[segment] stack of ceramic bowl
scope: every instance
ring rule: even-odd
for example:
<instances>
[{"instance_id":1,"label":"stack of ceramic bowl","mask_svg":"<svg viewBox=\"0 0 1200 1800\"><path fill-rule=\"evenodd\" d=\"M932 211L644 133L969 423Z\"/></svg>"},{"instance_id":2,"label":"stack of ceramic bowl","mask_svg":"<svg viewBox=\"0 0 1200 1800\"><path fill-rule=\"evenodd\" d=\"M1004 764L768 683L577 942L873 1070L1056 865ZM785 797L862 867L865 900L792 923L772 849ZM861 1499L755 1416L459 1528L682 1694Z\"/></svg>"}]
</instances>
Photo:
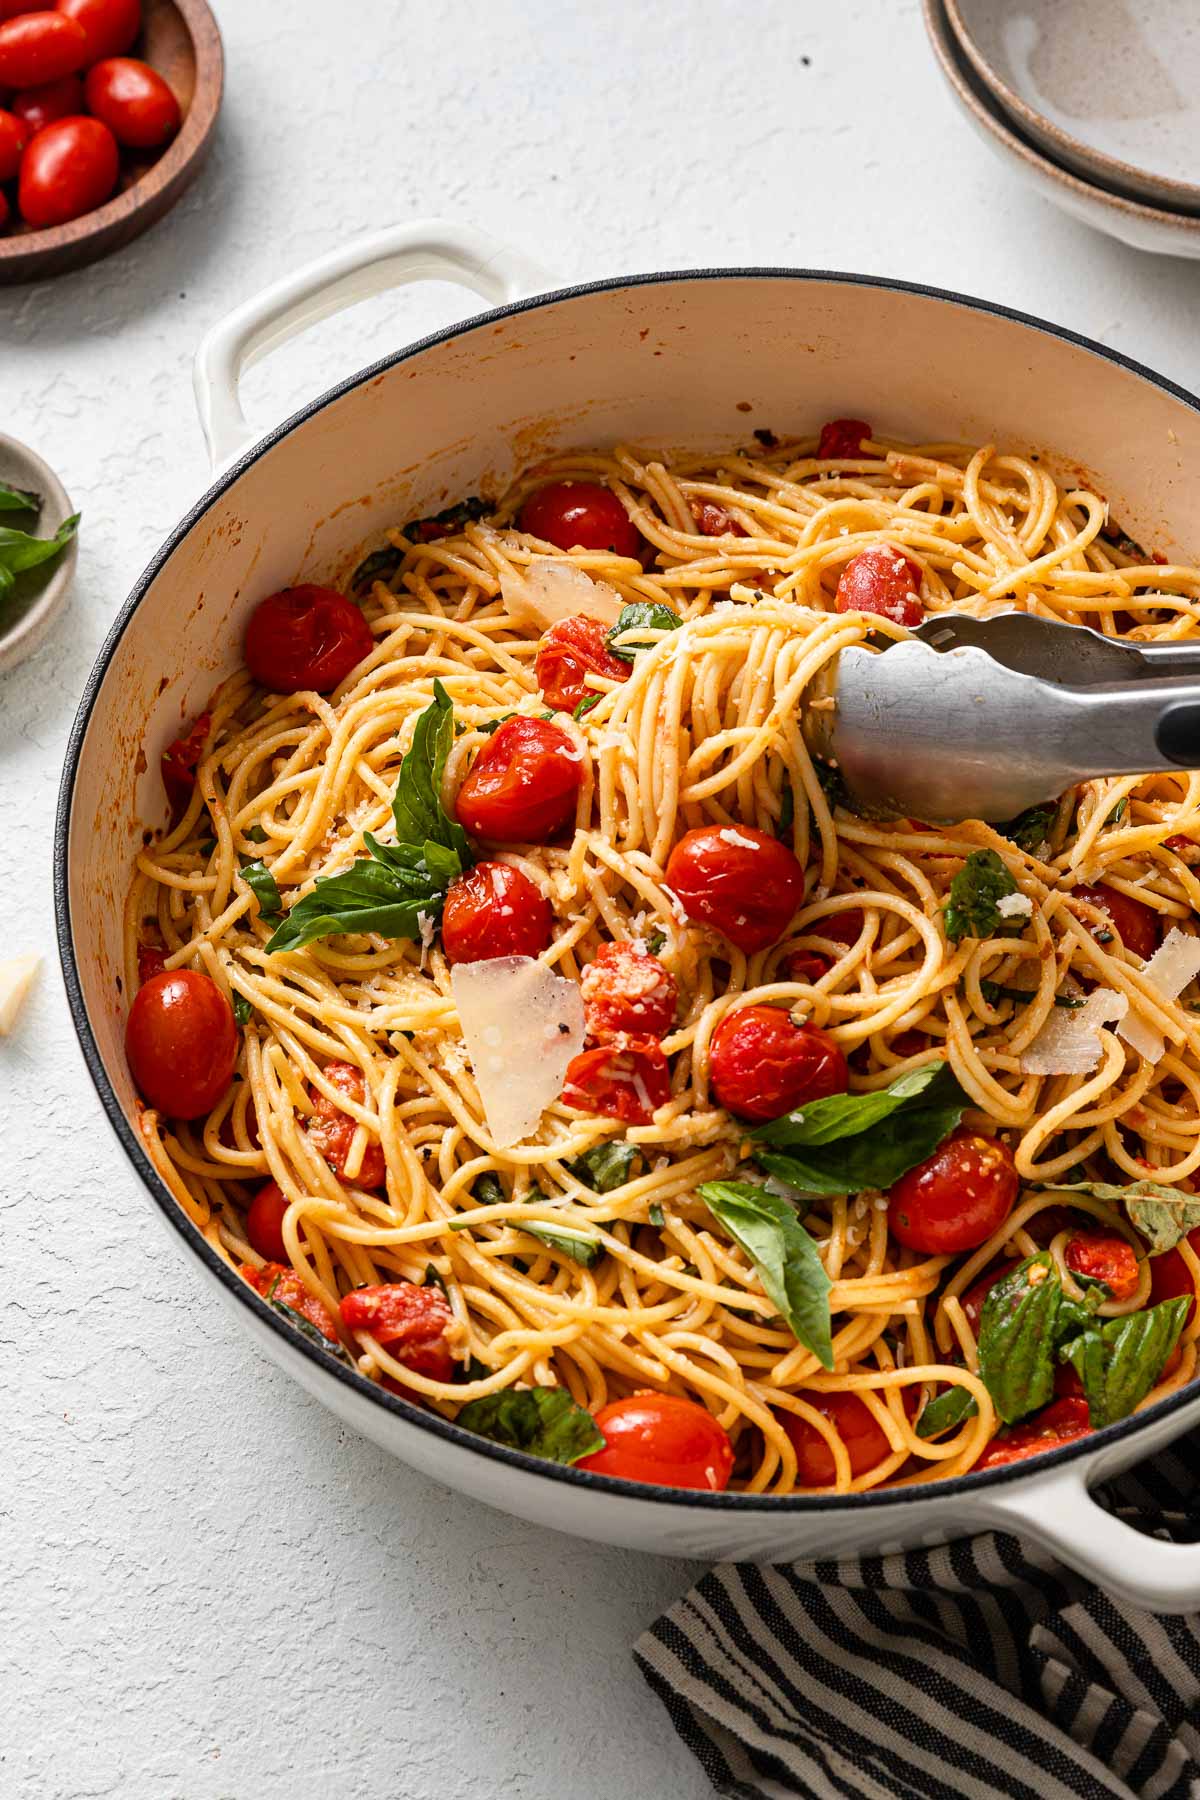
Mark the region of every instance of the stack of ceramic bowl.
<instances>
[{"instance_id":1,"label":"stack of ceramic bowl","mask_svg":"<svg viewBox=\"0 0 1200 1800\"><path fill-rule=\"evenodd\" d=\"M923 0L926 26L942 72L961 110L984 141L1047 199L1087 223L1141 250L1200 259L1200 0Z\"/></svg>"}]
</instances>

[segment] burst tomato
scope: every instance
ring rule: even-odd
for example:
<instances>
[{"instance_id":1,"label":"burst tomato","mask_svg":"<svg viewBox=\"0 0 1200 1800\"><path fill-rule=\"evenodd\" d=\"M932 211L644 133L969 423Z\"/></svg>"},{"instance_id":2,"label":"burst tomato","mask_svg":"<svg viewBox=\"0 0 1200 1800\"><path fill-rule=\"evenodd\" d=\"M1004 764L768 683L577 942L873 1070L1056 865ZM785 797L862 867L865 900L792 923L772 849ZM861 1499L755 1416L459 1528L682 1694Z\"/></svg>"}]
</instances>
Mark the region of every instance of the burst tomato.
<instances>
[{"instance_id":1,"label":"burst tomato","mask_svg":"<svg viewBox=\"0 0 1200 1800\"><path fill-rule=\"evenodd\" d=\"M580 750L564 730L543 719L519 716L503 722L479 754L459 790L456 806L457 820L473 835L499 842L544 842L558 833L573 817L582 774Z\"/></svg>"},{"instance_id":2,"label":"burst tomato","mask_svg":"<svg viewBox=\"0 0 1200 1800\"><path fill-rule=\"evenodd\" d=\"M564 1105L585 1113L612 1117L628 1124L649 1124L656 1110L670 1099L670 1076L666 1057L657 1041L621 1035L610 1043L577 1055L569 1064L561 1097Z\"/></svg>"},{"instance_id":3,"label":"burst tomato","mask_svg":"<svg viewBox=\"0 0 1200 1800\"><path fill-rule=\"evenodd\" d=\"M441 1290L434 1283L420 1286L408 1281L354 1289L340 1300L341 1321L351 1330L368 1332L399 1361L414 1372L435 1381L450 1382L455 1369L447 1334L454 1321L453 1311Z\"/></svg>"},{"instance_id":4,"label":"burst tomato","mask_svg":"<svg viewBox=\"0 0 1200 1800\"><path fill-rule=\"evenodd\" d=\"M252 1247L265 1261L286 1264L288 1256L282 1233L282 1223L290 1202L272 1179L258 1190L247 1209L246 1222L247 1238Z\"/></svg>"},{"instance_id":5,"label":"burst tomato","mask_svg":"<svg viewBox=\"0 0 1200 1800\"><path fill-rule=\"evenodd\" d=\"M28 121L15 111L0 110L0 181L10 180L17 174L22 153L32 131Z\"/></svg>"},{"instance_id":6,"label":"burst tomato","mask_svg":"<svg viewBox=\"0 0 1200 1800\"><path fill-rule=\"evenodd\" d=\"M337 591L311 584L305 584L272 594L259 603L250 620L245 639L245 659L253 679L274 692L291 693L310 689L323 693L334 690L370 652L374 642L371 630L359 608Z\"/></svg>"},{"instance_id":7,"label":"burst tomato","mask_svg":"<svg viewBox=\"0 0 1200 1800\"><path fill-rule=\"evenodd\" d=\"M37 86L75 73L84 67L88 54L88 40L81 26L61 12L28 12L8 19L0 25L0 87L22 89Z\"/></svg>"},{"instance_id":8,"label":"burst tomato","mask_svg":"<svg viewBox=\"0 0 1200 1800\"><path fill-rule=\"evenodd\" d=\"M146 150L161 146L178 131L181 121L179 102L165 80L145 62L126 57L111 57L98 62L88 70L85 82L85 93L88 110L108 126L119 143L131 148Z\"/></svg>"},{"instance_id":9,"label":"burst tomato","mask_svg":"<svg viewBox=\"0 0 1200 1800\"><path fill-rule=\"evenodd\" d=\"M579 1461L577 1468L621 1479L678 1488L720 1491L728 1486L734 1463L733 1448L728 1435L707 1409L692 1401L674 1395L640 1392L600 1408L595 1420L606 1440L605 1448Z\"/></svg>"},{"instance_id":10,"label":"burst tomato","mask_svg":"<svg viewBox=\"0 0 1200 1800\"><path fill-rule=\"evenodd\" d=\"M722 506L709 500L693 499L689 502L689 509L700 533L708 537L719 537L729 535L745 538L749 534Z\"/></svg>"},{"instance_id":11,"label":"burst tomato","mask_svg":"<svg viewBox=\"0 0 1200 1800\"><path fill-rule=\"evenodd\" d=\"M520 530L564 549L610 550L619 555L638 559L643 540L617 496L608 488L595 483L565 481L549 484L535 491L523 504L517 522Z\"/></svg>"},{"instance_id":12,"label":"burst tomato","mask_svg":"<svg viewBox=\"0 0 1200 1800\"><path fill-rule=\"evenodd\" d=\"M604 943L590 965L584 970L580 984L585 1010L587 1035L601 1044L626 1033L639 1038L660 1038L670 1031L675 1021L679 993L675 979L658 958L630 943Z\"/></svg>"},{"instance_id":13,"label":"burst tomato","mask_svg":"<svg viewBox=\"0 0 1200 1800\"><path fill-rule=\"evenodd\" d=\"M843 1441L849 1458L852 1477L856 1478L868 1472L893 1453L889 1440L864 1400L853 1392L827 1392L801 1389L799 1395L833 1425ZM837 1476L832 1449L814 1426L797 1415L780 1413L779 1417L797 1455L797 1485L807 1488L832 1486ZM915 1409L918 1389L905 1388L902 1399L910 1418Z\"/></svg>"},{"instance_id":14,"label":"burst tomato","mask_svg":"<svg viewBox=\"0 0 1200 1800\"><path fill-rule=\"evenodd\" d=\"M1132 1297L1139 1285L1140 1273L1137 1255L1129 1241L1116 1235L1097 1233L1080 1233L1072 1238L1065 1247L1064 1260L1068 1269L1074 1274L1102 1281L1109 1287L1113 1300L1121 1302Z\"/></svg>"},{"instance_id":15,"label":"burst tomato","mask_svg":"<svg viewBox=\"0 0 1200 1800\"><path fill-rule=\"evenodd\" d=\"M293 1269L278 1262L269 1262L258 1269L248 1263L240 1266L239 1273L262 1296L286 1306L306 1319L331 1343L340 1342L336 1325L327 1307L310 1293Z\"/></svg>"},{"instance_id":16,"label":"burst tomato","mask_svg":"<svg viewBox=\"0 0 1200 1800\"><path fill-rule=\"evenodd\" d=\"M143 985L149 980L165 971L166 951L160 946L140 942L137 951L137 962L139 985Z\"/></svg>"},{"instance_id":17,"label":"burst tomato","mask_svg":"<svg viewBox=\"0 0 1200 1800\"><path fill-rule=\"evenodd\" d=\"M25 126L30 136L57 120L82 114L84 109L84 90L82 81L76 74L20 92L14 96L11 104L12 112Z\"/></svg>"},{"instance_id":18,"label":"burst tomato","mask_svg":"<svg viewBox=\"0 0 1200 1800\"><path fill-rule=\"evenodd\" d=\"M631 665L610 653L606 645L606 627L599 621L582 614L556 622L543 637L536 656L535 669L539 687L548 705L556 710L573 711L586 699L598 697L598 691L586 684L585 675L596 674L620 682L627 680L632 672Z\"/></svg>"},{"instance_id":19,"label":"burst tomato","mask_svg":"<svg viewBox=\"0 0 1200 1800\"><path fill-rule=\"evenodd\" d=\"M810 985L814 984L833 967L832 960L821 952L793 952L785 958L785 972L788 980Z\"/></svg>"},{"instance_id":20,"label":"burst tomato","mask_svg":"<svg viewBox=\"0 0 1200 1800\"><path fill-rule=\"evenodd\" d=\"M1014 1261L1007 1261L988 1270L960 1295L960 1304L973 1333L978 1338L983 1307L987 1297L993 1287L1005 1276L1019 1265Z\"/></svg>"},{"instance_id":21,"label":"burst tomato","mask_svg":"<svg viewBox=\"0 0 1200 1800\"><path fill-rule=\"evenodd\" d=\"M962 1128L951 1135L932 1156L908 1171L890 1188L888 1222L893 1237L906 1247L928 1255L954 1254L977 1247L1004 1223L1017 1197L1019 1182L1011 1155L1001 1142Z\"/></svg>"},{"instance_id":22,"label":"burst tomato","mask_svg":"<svg viewBox=\"0 0 1200 1800\"><path fill-rule=\"evenodd\" d=\"M911 628L921 622L925 612L919 597L921 572L916 563L897 548L881 545L865 550L851 560L842 571L837 586L835 605L838 612L855 612L880 615L895 623Z\"/></svg>"},{"instance_id":23,"label":"burst tomato","mask_svg":"<svg viewBox=\"0 0 1200 1800\"><path fill-rule=\"evenodd\" d=\"M188 806L196 783L196 770L212 726L211 713L203 712L185 734L171 743L161 757L161 772L164 787L174 816L181 816Z\"/></svg>"},{"instance_id":24,"label":"burst tomato","mask_svg":"<svg viewBox=\"0 0 1200 1800\"><path fill-rule=\"evenodd\" d=\"M780 938L804 899L804 871L792 851L768 833L751 828L706 826L688 831L672 850L664 878L692 922L713 927L746 954L759 950Z\"/></svg>"},{"instance_id":25,"label":"burst tomato","mask_svg":"<svg viewBox=\"0 0 1200 1800\"><path fill-rule=\"evenodd\" d=\"M89 65L101 59L122 55L131 47L141 28L141 0L57 0L57 10L82 28L86 39L86 60Z\"/></svg>"},{"instance_id":26,"label":"burst tomato","mask_svg":"<svg viewBox=\"0 0 1200 1800\"><path fill-rule=\"evenodd\" d=\"M772 1120L804 1103L846 1091L848 1084L847 1062L840 1048L828 1034L813 1025L795 1025L787 1012L777 1006L745 1006L724 1016L711 1037L710 1085L719 1104L738 1117L756 1121Z\"/></svg>"},{"instance_id":27,"label":"burst tomato","mask_svg":"<svg viewBox=\"0 0 1200 1800\"><path fill-rule=\"evenodd\" d=\"M357 1121L310 1084L309 1092L314 1109L305 1128L308 1138L339 1177L345 1177L347 1160L358 1126ZM331 1062L322 1070L330 1085L352 1102L362 1107L366 1101L366 1083L361 1070L348 1062ZM383 1187L386 1179L386 1159L381 1145L371 1137L366 1145L358 1174L350 1178L355 1186L367 1190Z\"/></svg>"},{"instance_id":28,"label":"burst tomato","mask_svg":"<svg viewBox=\"0 0 1200 1800\"><path fill-rule=\"evenodd\" d=\"M1151 1289L1151 1303L1155 1304L1178 1297L1188 1296L1192 1302L1184 1322L1184 1330L1189 1326L1195 1313L1196 1289L1191 1273L1179 1250L1174 1248L1150 1259ZM1200 1226L1188 1233L1187 1241L1194 1252L1200 1257Z\"/></svg>"},{"instance_id":29,"label":"burst tomato","mask_svg":"<svg viewBox=\"0 0 1200 1800\"><path fill-rule=\"evenodd\" d=\"M444 952L451 963L471 962L515 955L535 957L550 944L554 919L549 901L533 881L521 871L506 864L491 860L480 862L452 883L446 895L441 928Z\"/></svg>"},{"instance_id":30,"label":"burst tomato","mask_svg":"<svg viewBox=\"0 0 1200 1800\"><path fill-rule=\"evenodd\" d=\"M990 1442L974 1466L976 1471L998 1467L1062 1446L1090 1433L1091 1428L1087 1401L1081 1397L1068 1395L1055 1400L1034 1417L1007 1430Z\"/></svg>"},{"instance_id":31,"label":"burst tomato","mask_svg":"<svg viewBox=\"0 0 1200 1800\"><path fill-rule=\"evenodd\" d=\"M126 1026L126 1053L134 1081L149 1104L172 1118L197 1119L211 1110L230 1083L238 1053L239 1035L232 1009L219 988L205 973L181 969L156 975L140 987L132 1003Z\"/></svg>"},{"instance_id":32,"label":"burst tomato","mask_svg":"<svg viewBox=\"0 0 1200 1800\"><path fill-rule=\"evenodd\" d=\"M31 140L22 157L18 183L18 208L25 221L38 229L61 224L94 210L108 199L116 184L119 166L117 146L109 128L99 120L69 116L45 126Z\"/></svg>"},{"instance_id":33,"label":"burst tomato","mask_svg":"<svg viewBox=\"0 0 1200 1800\"><path fill-rule=\"evenodd\" d=\"M1123 946L1145 961L1158 949L1160 933L1159 915L1150 907L1102 883L1096 886L1078 886L1073 891L1074 897L1102 911L1110 921ZM1107 934L1104 925L1089 925L1090 933L1099 940Z\"/></svg>"},{"instance_id":34,"label":"burst tomato","mask_svg":"<svg viewBox=\"0 0 1200 1800\"><path fill-rule=\"evenodd\" d=\"M864 420L844 418L830 421L822 426L817 452L818 458L824 460L862 459L866 453L863 447L863 440L872 437L871 425Z\"/></svg>"}]
</instances>

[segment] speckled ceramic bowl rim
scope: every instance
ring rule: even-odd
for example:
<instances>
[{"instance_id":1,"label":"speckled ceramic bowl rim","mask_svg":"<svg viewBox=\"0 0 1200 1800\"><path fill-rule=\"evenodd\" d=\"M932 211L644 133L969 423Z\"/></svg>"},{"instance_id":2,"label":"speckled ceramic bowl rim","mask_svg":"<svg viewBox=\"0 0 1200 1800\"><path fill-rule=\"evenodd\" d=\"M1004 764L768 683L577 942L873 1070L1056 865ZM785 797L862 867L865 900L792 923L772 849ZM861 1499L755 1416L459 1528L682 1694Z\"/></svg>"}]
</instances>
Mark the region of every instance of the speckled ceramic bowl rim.
<instances>
[{"instance_id":1,"label":"speckled ceramic bowl rim","mask_svg":"<svg viewBox=\"0 0 1200 1800\"><path fill-rule=\"evenodd\" d=\"M76 536L58 555L40 589L11 627L0 631L0 675L12 670L37 650L66 601L75 573L78 556L78 540ZM10 450L43 495L65 519L73 513L74 507L55 471L39 456L18 439L0 433L0 452Z\"/></svg>"}]
</instances>

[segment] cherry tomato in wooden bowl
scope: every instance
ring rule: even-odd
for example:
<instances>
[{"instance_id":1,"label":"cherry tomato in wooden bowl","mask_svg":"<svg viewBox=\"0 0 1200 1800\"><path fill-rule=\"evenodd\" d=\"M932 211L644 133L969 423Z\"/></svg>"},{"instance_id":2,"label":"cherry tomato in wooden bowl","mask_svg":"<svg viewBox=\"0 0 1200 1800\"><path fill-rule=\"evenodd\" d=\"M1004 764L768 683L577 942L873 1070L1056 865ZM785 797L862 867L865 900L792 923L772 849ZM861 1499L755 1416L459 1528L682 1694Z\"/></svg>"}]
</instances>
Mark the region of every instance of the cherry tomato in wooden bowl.
<instances>
[{"instance_id":1,"label":"cherry tomato in wooden bowl","mask_svg":"<svg viewBox=\"0 0 1200 1800\"><path fill-rule=\"evenodd\" d=\"M17 174L22 154L31 133L28 122L14 112L0 110L0 181L10 180Z\"/></svg>"},{"instance_id":2,"label":"cherry tomato in wooden bowl","mask_svg":"<svg viewBox=\"0 0 1200 1800\"><path fill-rule=\"evenodd\" d=\"M889 1440L865 1401L853 1391L829 1392L801 1389L799 1395L833 1425L847 1449L852 1477L864 1475L893 1453ZM797 1485L807 1488L831 1487L836 1479L836 1467L831 1447L811 1423L797 1415L783 1412L778 1415L797 1457ZM906 1386L902 1402L910 1418L916 1409L918 1389Z\"/></svg>"},{"instance_id":3,"label":"cherry tomato in wooden bowl","mask_svg":"<svg viewBox=\"0 0 1200 1800\"><path fill-rule=\"evenodd\" d=\"M876 614L909 628L919 624L925 614L919 596L921 572L917 564L896 547L879 545L865 550L849 562L842 571L837 585L835 605L837 611Z\"/></svg>"},{"instance_id":4,"label":"cherry tomato in wooden bowl","mask_svg":"<svg viewBox=\"0 0 1200 1800\"><path fill-rule=\"evenodd\" d=\"M1102 911L1110 921L1124 948L1147 961L1160 945L1160 916L1154 909L1107 885L1079 886L1072 890L1073 896ZM1111 935L1105 925L1089 925L1092 936L1100 939Z\"/></svg>"},{"instance_id":5,"label":"cherry tomato in wooden bowl","mask_svg":"<svg viewBox=\"0 0 1200 1800\"><path fill-rule=\"evenodd\" d=\"M719 1104L737 1117L758 1121L774 1119L804 1103L848 1090L847 1062L839 1046L826 1032L812 1025L796 1025L781 1007L761 1005L744 1007L726 1014L713 1033L710 1050L710 1086Z\"/></svg>"},{"instance_id":6,"label":"cherry tomato in wooden bowl","mask_svg":"<svg viewBox=\"0 0 1200 1800\"><path fill-rule=\"evenodd\" d=\"M632 675L632 665L611 654L606 645L606 627L598 620L580 614L557 621L542 638L536 657L535 669L539 687L549 706L557 710L574 711L586 698L598 696L598 690L586 686L585 675L597 674L622 683Z\"/></svg>"},{"instance_id":7,"label":"cherry tomato in wooden bowl","mask_svg":"<svg viewBox=\"0 0 1200 1800\"><path fill-rule=\"evenodd\" d=\"M706 826L688 831L673 848L666 869L666 884L681 903L690 921L713 927L747 955L781 938L804 898L804 870L790 849L766 832L745 826L731 827Z\"/></svg>"},{"instance_id":8,"label":"cherry tomato in wooden bowl","mask_svg":"<svg viewBox=\"0 0 1200 1800\"><path fill-rule=\"evenodd\" d=\"M119 166L117 145L108 127L98 120L84 117L70 117L53 122L37 133L23 154L19 173L18 207L27 224L40 228L62 224L95 209L108 198L116 184Z\"/></svg>"},{"instance_id":9,"label":"cherry tomato in wooden bowl","mask_svg":"<svg viewBox=\"0 0 1200 1800\"><path fill-rule=\"evenodd\" d=\"M132 1004L126 1026L126 1054L135 1083L148 1103L171 1118L192 1119L209 1112L230 1084L238 1052L239 1035L232 1008L212 979L200 971L183 969L156 975L139 988Z\"/></svg>"},{"instance_id":10,"label":"cherry tomato in wooden bowl","mask_svg":"<svg viewBox=\"0 0 1200 1800\"><path fill-rule=\"evenodd\" d=\"M606 1439L606 1447L577 1463L575 1467L616 1478L679 1488L721 1491L728 1486L734 1463L733 1448L727 1433L703 1406L679 1396L646 1392L611 1402L596 1412L596 1423Z\"/></svg>"},{"instance_id":11,"label":"cherry tomato in wooden bowl","mask_svg":"<svg viewBox=\"0 0 1200 1800\"><path fill-rule=\"evenodd\" d=\"M0 23L0 87L16 89L29 88L77 73L88 62L88 39L80 25L61 12L24 13Z\"/></svg>"},{"instance_id":12,"label":"cherry tomato in wooden bowl","mask_svg":"<svg viewBox=\"0 0 1200 1800\"><path fill-rule=\"evenodd\" d=\"M1004 1223L1017 1197L1019 1182L1010 1152L999 1141L962 1128L949 1136L933 1155L904 1174L889 1190L888 1224L893 1237L906 1247L928 1255L956 1254L979 1246Z\"/></svg>"},{"instance_id":13,"label":"cherry tomato in wooden bowl","mask_svg":"<svg viewBox=\"0 0 1200 1800\"><path fill-rule=\"evenodd\" d=\"M553 928L553 913L548 899L531 879L520 870L500 861L481 861L450 885L444 905L441 926L443 949L451 964L518 955L535 957L550 944Z\"/></svg>"},{"instance_id":14,"label":"cherry tomato in wooden bowl","mask_svg":"<svg viewBox=\"0 0 1200 1800\"><path fill-rule=\"evenodd\" d=\"M105 58L123 55L133 44L141 28L141 0L57 0L57 12L80 26L86 37L86 60L89 65Z\"/></svg>"},{"instance_id":15,"label":"cherry tomato in wooden bowl","mask_svg":"<svg viewBox=\"0 0 1200 1800\"><path fill-rule=\"evenodd\" d=\"M678 983L657 957L629 942L603 944L593 960L582 973L580 986L584 1004L587 1036L596 1042L609 1042L623 1034L658 1040L671 1030L675 1022L678 1000Z\"/></svg>"},{"instance_id":16,"label":"cherry tomato in wooden bowl","mask_svg":"<svg viewBox=\"0 0 1200 1800\"><path fill-rule=\"evenodd\" d=\"M286 694L310 689L323 694L337 688L372 649L374 638L361 610L336 590L312 584L303 584L271 595L259 603L250 620L245 639L245 662L255 680L272 691Z\"/></svg>"},{"instance_id":17,"label":"cherry tomato in wooden bowl","mask_svg":"<svg viewBox=\"0 0 1200 1800\"><path fill-rule=\"evenodd\" d=\"M266 1261L287 1264L288 1256L282 1233L282 1224L289 1202L274 1180L267 1182L258 1190L247 1209L246 1222L247 1237L253 1249Z\"/></svg>"},{"instance_id":18,"label":"cherry tomato in wooden bowl","mask_svg":"<svg viewBox=\"0 0 1200 1800\"><path fill-rule=\"evenodd\" d=\"M11 104L13 114L24 123L30 136L59 119L82 115L85 109L84 86L78 75L70 75L20 92L13 97Z\"/></svg>"},{"instance_id":19,"label":"cherry tomato in wooden bowl","mask_svg":"<svg viewBox=\"0 0 1200 1800\"><path fill-rule=\"evenodd\" d=\"M608 488L595 483L566 481L549 484L535 491L522 505L517 522L520 530L565 550L575 549L608 550L637 560L644 540L615 494Z\"/></svg>"},{"instance_id":20,"label":"cherry tomato in wooden bowl","mask_svg":"<svg viewBox=\"0 0 1200 1800\"><path fill-rule=\"evenodd\" d=\"M615 1118L626 1124L650 1124L655 1112L669 1100L671 1091L668 1062L660 1045L654 1039L638 1039L622 1033L611 1042L577 1055L568 1066L561 1097L563 1105L584 1113Z\"/></svg>"},{"instance_id":21,"label":"cherry tomato in wooden bowl","mask_svg":"<svg viewBox=\"0 0 1200 1800\"><path fill-rule=\"evenodd\" d=\"M179 130L181 119L179 104L169 86L157 72L144 62L126 57L113 57L98 62L87 71L84 87L88 112L108 125L120 145L144 150L160 147Z\"/></svg>"},{"instance_id":22,"label":"cherry tomato in wooden bowl","mask_svg":"<svg viewBox=\"0 0 1200 1800\"><path fill-rule=\"evenodd\" d=\"M556 835L573 817L582 774L580 750L566 732L549 721L520 715L502 723L475 760L458 793L455 810L460 825L476 836L502 843L541 843Z\"/></svg>"}]
</instances>

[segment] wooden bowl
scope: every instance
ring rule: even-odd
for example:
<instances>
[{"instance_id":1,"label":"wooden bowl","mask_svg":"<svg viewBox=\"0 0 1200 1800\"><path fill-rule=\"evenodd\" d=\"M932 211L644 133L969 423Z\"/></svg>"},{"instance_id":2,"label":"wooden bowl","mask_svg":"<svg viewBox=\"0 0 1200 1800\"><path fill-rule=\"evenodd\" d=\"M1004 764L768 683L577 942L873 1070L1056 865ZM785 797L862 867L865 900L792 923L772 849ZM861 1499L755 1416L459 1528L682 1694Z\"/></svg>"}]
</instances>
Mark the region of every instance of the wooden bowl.
<instances>
[{"instance_id":1,"label":"wooden bowl","mask_svg":"<svg viewBox=\"0 0 1200 1800\"><path fill-rule=\"evenodd\" d=\"M211 141L223 90L224 60L219 28L206 0L143 0L143 33L131 52L154 67L175 93L184 119L179 132L161 153L122 151L119 189L103 206L63 225L35 230L20 223L0 238L0 285L40 280L83 267L126 245L162 217L176 202L199 171Z\"/></svg>"}]
</instances>

